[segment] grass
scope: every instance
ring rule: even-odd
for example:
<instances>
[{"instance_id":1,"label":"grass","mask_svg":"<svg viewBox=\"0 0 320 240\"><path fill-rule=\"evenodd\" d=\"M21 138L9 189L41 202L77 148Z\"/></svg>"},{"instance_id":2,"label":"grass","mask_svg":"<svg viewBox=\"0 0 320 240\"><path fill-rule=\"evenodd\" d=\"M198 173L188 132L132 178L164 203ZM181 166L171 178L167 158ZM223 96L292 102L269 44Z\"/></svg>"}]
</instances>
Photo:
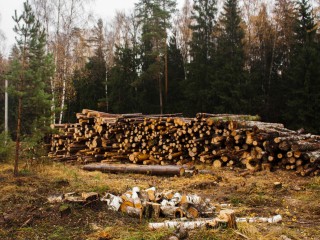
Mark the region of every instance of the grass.
<instances>
[{"instance_id":1,"label":"grass","mask_svg":"<svg viewBox=\"0 0 320 240\"><path fill-rule=\"evenodd\" d=\"M135 227L130 227L126 226L120 227L110 227L106 228L103 232L108 234L111 238L111 239L128 240L143 240L141 239L150 240L154 240L163 239L168 236L172 235L173 230L168 229L164 230L163 229L155 231L151 231L147 229L146 225L141 225L143 226Z\"/></svg>"},{"instance_id":2,"label":"grass","mask_svg":"<svg viewBox=\"0 0 320 240\"><path fill-rule=\"evenodd\" d=\"M307 188L313 190L320 191L320 177L314 177L306 186Z\"/></svg>"},{"instance_id":3,"label":"grass","mask_svg":"<svg viewBox=\"0 0 320 240\"><path fill-rule=\"evenodd\" d=\"M104 205L85 206L70 204L71 213L61 218L60 211L66 206L59 204L47 204L48 195L72 192L97 192L101 194L108 192L119 194L124 192L134 186L138 186L142 189L155 186L160 190L172 189L181 193L195 193L205 198L209 198L215 203L230 203L235 210L237 216L263 216L268 217L280 213L285 221L281 224L239 223L237 232L231 229L223 230L198 229L189 232L189 239L222 239L244 239L243 234L250 239L279 239L282 234L292 239L316 239L320 234L319 221L320 217L319 202L320 177L306 178L296 177L289 172L263 173L255 173L244 178L229 170L216 170L215 175L200 175L187 178L169 177L158 177L132 174L120 175L81 171L78 166L50 163L32 166L15 179L12 175L12 165L7 163L0 163L0 239L87 239L91 240L104 239L125 239L130 240L153 239L165 240L172 235L174 230L168 229L156 231L149 230L147 226L148 221L144 220L140 223L138 219L129 217L124 214L108 211ZM273 184L276 180L283 183L283 188L278 190L273 189ZM7 219L5 223L1 222L2 214ZM302 191L292 190L294 186L298 186ZM205 187L204 183L209 183Z\"/></svg>"}]
</instances>

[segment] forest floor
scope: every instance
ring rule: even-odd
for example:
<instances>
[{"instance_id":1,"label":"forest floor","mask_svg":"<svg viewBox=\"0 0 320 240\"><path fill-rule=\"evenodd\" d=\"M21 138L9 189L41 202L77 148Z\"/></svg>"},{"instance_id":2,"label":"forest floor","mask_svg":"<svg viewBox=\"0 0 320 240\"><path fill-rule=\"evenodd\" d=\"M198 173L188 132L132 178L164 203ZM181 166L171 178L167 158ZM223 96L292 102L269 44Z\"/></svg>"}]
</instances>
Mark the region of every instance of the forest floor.
<instances>
[{"instance_id":1,"label":"forest floor","mask_svg":"<svg viewBox=\"0 0 320 240\"><path fill-rule=\"evenodd\" d=\"M238 230L226 229L217 229L213 230L199 229L190 231L187 239L298 239L320 239L320 177L306 178L298 177L292 172L283 171L269 172L258 172L244 177L236 170L222 169L214 171L215 175L200 175L188 177L159 177L131 174L122 175L108 174L97 172L85 172L77 166L53 163L39 164L21 170L20 176L15 178L12 175L12 164L0 163L0 239L56 239L101 239L126 239L130 240L147 239L167 239L173 235L173 230L165 230L153 231L148 229L148 220L140 220L121 213L108 210L104 204L86 205L71 204L71 214L61 217L60 213L61 203L52 204L48 203L47 197L51 195L72 192L93 192L120 194L137 185L142 189L154 186L159 190L169 189L183 193L191 193L210 198L212 202L221 203L229 203L236 212L237 217L257 216L268 217L278 214L282 215L283 219L282 223L238 223ZM282 188L274 189L274 182L282 182Z\"/></svg>"}]
</instances>

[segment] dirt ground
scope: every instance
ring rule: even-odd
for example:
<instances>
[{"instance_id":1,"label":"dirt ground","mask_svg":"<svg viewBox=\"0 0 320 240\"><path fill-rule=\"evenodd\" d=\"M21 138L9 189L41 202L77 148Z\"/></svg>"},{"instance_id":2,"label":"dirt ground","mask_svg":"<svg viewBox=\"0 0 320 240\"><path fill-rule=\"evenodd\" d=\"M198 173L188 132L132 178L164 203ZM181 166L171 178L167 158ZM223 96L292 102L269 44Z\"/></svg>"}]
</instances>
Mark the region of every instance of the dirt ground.
<instances>
[{"instance_id":1,"label":"dirt ground","mask_svg":"<svg viewBox=\"0 0 320 240\"><path fill-rule=\"evenodd\" d=\"M297 239L320 239L320 177L308 178L298 177L292 172L283 171L269 172L258 172L244 176L240 170L221 169L215 170L213 175L199 175L187 177L158 177L132 174L120 175L95 172L85 172L78 166L54 163L38 164L22 169L20 176L15 179L12 175L12 164L0 163L0 239L31 239L93 239L128 239L132 240L145 239L168 239L175 234L175 230L165 230L153 231L148 229L148 220L140 221L124 214L107 210L106 206L101 203L89 205L82 205L72 204L67 206L71 211L67 214L61 214L61 209L65 207L65 203L49 204L46 198L50 195L71 192L89 192L94 191L100 193L109 192L115 194L120 194L133 187L138 186L143 189L154 185L159 190L173 190L182 193L191 193L210 198L213 203L229 203L236 212L237 217L259 216L268 217L278 214L282 215L283 219L282 223L273 224L267 223L238 223L238 229L217 229L213 230L199 229L188 232L186 239ZM274 189L274 182L282 182L282 188Z\"/></svg>"}]
</instances>

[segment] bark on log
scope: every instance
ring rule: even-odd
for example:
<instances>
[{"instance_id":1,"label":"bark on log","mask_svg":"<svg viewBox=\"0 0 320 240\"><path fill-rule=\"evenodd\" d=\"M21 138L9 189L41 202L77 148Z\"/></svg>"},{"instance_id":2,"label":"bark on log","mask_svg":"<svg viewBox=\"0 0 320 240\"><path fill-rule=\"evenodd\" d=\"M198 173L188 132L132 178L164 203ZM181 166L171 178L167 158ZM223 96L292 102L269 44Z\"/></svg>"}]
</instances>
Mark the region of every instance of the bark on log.
<instances>
[{"instance_id":1,"label":"bark on log","mask_svg":"<svg viewBox=\"0 0 320 240\"><path fill-rule=\"evenodd\" d=\"M186 170L182 167L174 165L166 166L158 166L140 165L118 164L117 165L103 164L91 164L89 165L85 165L82 169L89 171L99 171L113 173L128 173L147 174L151 175L168 176L183 176Z\"/></svg>"}]
</instances>

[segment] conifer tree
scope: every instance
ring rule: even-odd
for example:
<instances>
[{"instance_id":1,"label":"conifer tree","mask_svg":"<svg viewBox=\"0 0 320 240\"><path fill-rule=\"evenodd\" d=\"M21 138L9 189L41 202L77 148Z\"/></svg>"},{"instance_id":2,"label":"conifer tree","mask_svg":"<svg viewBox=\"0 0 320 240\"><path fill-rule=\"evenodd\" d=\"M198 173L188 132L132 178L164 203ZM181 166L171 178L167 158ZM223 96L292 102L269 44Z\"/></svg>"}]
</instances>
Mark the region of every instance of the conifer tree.
<instances>
[{"instance_id":1,"label":"conifer tree","mask_svg":"<svg viewBox=\"0 0 320 240\"><path fill-rule=\"evenodd\" d=\"M40 23L36 18L28 1L25 1L23 12L19 17L16 12L13 18L16 23L14 30L17 35L16 39L17 41L15 57L12 62L9 77L11 88L11 92L17 99L17 114L16 137L16 152L14 168L14 175L18 175L18 165L20 154L20 150L21 134L34 134L45 127L49 124L50 110L50 96L47 90L50 79L53 74L53 63L51 55L45 55L45 33Z\"/></svg>"},{"instance_id":2,"label":"conifer tree","mask_svg":"<svg viewBox=\"0 0 320 240\"><path fill-rule=\"evenodd\" d=\"M141 107L144 103L139 101L141 100L141 96L137 97L138 87L139 87L137 70L138 62L136 49L132 49L126 45L123 47L118 47L115 54L115 63L113 68L109 71L110 103L110 107L111 111L117 113L134 112L141 111Z\"/></svg>"},{"instance_id":3,"label":"conifer tree","mask_svg":"<svg viewBox=\"0 0 320 240\"><path fill-rule=\"evenodd\" d=\"M183 84L185 77L184 65L183 58L181 51L177 45L177 40L174 34L170 39L168 50L168 79L170 80L168 83L168 91L166 107L166 112L180 112L183 107L185 99L184 98L182 88L183 90Z\"/></svg>"},{"instance_id":4,"label":"conifer tree","mask_svg":"<svg viewBox=\"0 0 320 240\"><path fill-rule=\"evenodd\" d=\"M187 105L189 107L184 111L189 114L193 114L196 112L211 112L214 104L211 97L212 93L210 87L213 80L213 63L215 47L214 27L215 27L217 11L216 6L216 0L209 0L203 1L199 0L195 0L191 17L193 24L189 27L193 30L192 39L190 43L190 53L191 61L188 67L188 73L187 80L185 84L185 91L186 97L189 101Z\"/></svg>"},{"instance_id":5,"label":"conifer tree","mask_svg":"<svg viewBox=\"0 0 320 240\"><path fill-rule=\"evenodd\" d=\"M310 131L319 133L320 131L319 123L320 119L320 107L319 103L320 95L320 57L319 44L316 40L317 25L315 23L311 7L308 0L301 0L297 2L297 17L295 27L295 40L292 57L289 68L287 78L288 93L287 98L287 110L285 114L285 119L291 128L299 128L304 127Z\"/></svg>"},{"instance_id":6,"label":"conifer tree","mask_svg":"<svg viewBox=\"0 0 320 240\"><path fill-rule=\"evenodd\" d=\"M246 105L243 92L245 84L245 78L244 65L245 61L244 54L244 31L241 26L242 22L240 16L240 11L238 7L237 0L227 0L225 3L222 14L219 20L219 25L217 43L217 50L215 63L216 75L216 80L212 84L212 88L216 94L215 99L215 104L214 108L216 112L233 113L238 113L243 112Z\"/></svg>"},{"instance_id":7,"label":"conifer tree","mask_svg":"<svg viewBox=\"0 0 320 240\"><path fill-rule=\"evenodd\" d=\"M175 0L150 0L152 1L141 0L136 5L137 17L138 23L140 23L142 28L141 39L141 48L142 72L140 76L142 87L141 98L144 99L145 112L155 112L156 106L158 105L162 114L164 105L163 91L164 92L163 81L167 79L167 47L167 31L170 27L170 19L172 14L175 10L176 2Z\"/></svg>"}]
</instances>

